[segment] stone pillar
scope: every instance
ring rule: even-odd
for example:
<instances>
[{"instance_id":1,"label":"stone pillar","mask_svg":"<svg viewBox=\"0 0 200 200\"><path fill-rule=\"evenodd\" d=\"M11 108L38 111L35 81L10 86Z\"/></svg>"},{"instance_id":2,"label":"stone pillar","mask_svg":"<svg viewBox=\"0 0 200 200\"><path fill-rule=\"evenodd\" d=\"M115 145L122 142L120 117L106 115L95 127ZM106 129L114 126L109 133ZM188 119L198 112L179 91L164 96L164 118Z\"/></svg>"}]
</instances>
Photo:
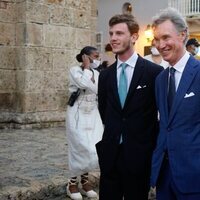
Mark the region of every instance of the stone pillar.
<instances>
[{"instance_id":1,"label":"stone pillar","mask_svg":"<svg viewBox=\"0 0 200 200\"><path fill-rule=\"evenodd\" d=\"M95 40L97 12L96 13L97 0L78 0L80 1L68 0L5 0L0 2L0 95L0 128L11 127L17 128L38 127L46 127L58 125L64 125L67 99L68 99L68 69L76 63L75 56L83 46L95 44Z\"/></svg>"}]
</instances>

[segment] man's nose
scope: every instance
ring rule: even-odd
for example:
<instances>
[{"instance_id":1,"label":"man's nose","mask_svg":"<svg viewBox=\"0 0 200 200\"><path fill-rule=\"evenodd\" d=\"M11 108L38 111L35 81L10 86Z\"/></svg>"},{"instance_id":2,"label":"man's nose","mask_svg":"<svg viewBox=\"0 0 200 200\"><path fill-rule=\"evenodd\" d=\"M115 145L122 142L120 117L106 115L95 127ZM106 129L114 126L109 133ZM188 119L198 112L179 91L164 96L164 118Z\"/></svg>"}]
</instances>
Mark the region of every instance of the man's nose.
<instances>
[{"instance_id":1,"label":"man's nose","mask_svg":"<svg viewBox=\"0 0 200 200\"><path fill-rule=\"evenodd\" d=\"M117 36L116 38L116 34L113 33L110 37L110 40L116 40Z\"/></svg>"},{"instance_id":2,"label":"man's nose","mask_svg":"<svg viewBox=\"0 0 200 200\"><path fill-rule=\"evenodd\" d=\"M161 49L165 47L166 43L166 42L162 40L159 42L159 46L158 49Z\"/></svg>"}]
</instances>

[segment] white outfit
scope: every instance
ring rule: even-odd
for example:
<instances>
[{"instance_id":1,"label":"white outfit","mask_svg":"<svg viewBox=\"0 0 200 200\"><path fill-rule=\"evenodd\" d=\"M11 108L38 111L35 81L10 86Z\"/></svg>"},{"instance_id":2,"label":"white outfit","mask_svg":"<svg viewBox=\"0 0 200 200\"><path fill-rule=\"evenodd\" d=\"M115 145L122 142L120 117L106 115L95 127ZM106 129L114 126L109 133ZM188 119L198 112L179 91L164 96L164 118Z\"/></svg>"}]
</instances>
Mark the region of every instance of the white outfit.
<instances>
[{"instance_id":1,"label":"white outfit","mask_svg":"<svg viewBox=\"0 0 200 200\"><path fill-rule=\"evenodd\" d=\"M159 65L165 68L166 69L169 65L170 64L166 61L162 59L161 63ZM144 57L144 58L154 63L155 63L152 58L152 54L150 54L145 56Z\"/></svg>"},{"instance_id":2,"label":"white outfit","mask_svg":"<svg viewBox=\"0 0 200 200\"><path fill-rule=\"evenodd\" d=\"M75 91L80 87L81 91L80 95L72 107L68 106L67 110L66 119L66 130L68 142L68 161L69 167L70 177L81 175L99 168L95 145L99 141L101 140L103 132L103 126L98 109L97 100L97 91L99 71L95 70L91 70L87 69L82 70L80 66L75 66L70 69L69 76L70 82L69 89L70 93ZM93 73L95 82L94 83L90 80L93 75Z\"/></svg>"}]
</instances>

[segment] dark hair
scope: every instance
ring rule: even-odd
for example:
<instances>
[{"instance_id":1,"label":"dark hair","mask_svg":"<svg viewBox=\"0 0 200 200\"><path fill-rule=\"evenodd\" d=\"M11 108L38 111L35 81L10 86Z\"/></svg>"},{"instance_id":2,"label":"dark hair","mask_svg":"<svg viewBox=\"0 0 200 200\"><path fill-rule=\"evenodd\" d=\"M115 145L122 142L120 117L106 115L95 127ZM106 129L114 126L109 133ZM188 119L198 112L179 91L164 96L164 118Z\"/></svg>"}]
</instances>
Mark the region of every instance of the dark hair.
<instances>
[{"instance_id":1,"label":"dark hair","mask_svg":"<svg viewBox=\"0 0 200 200\"><path fill-rule=\"evenodd\" d=\"M91 55L92 52L97 51L98 51L98 49L94 47L90 46L87 46L85 47L81 50L79 54L76 55L76 58L78 62L83 62L82 57L82 55L86 54L87 55Z\"/></svg>"},{"instance_id":2,"label":"dark hair","mask_svg":"<svg viewBox=\"0 0 200 200\"><path fill-rule=\"evenodd\" d=\"M195 38L191 38L187 41L186 46L187 47L190 45L195 45L193 46L199 47L200 45L197 39Z\"/></svg>"},{"instance_id":3,"label":"dark hair","mask_svg":"<svg viewBox=\"0 0 200 200\"><path fill-rule=\"evenodd\" d=\"M140 32L139 31L139 25L136 20L134 16L130 14L120 14L113 16L109 21L109 26L111 27L117 24L122 23L126 23L131 34L136 33Z\"/></svg>"},{"instance_id":4,"label":"dark hair","mask_svg":"<svg viewBox=\"0 0 200 200\"><path fill-rule=\"evenodd\" d=\"M105 47L105 51L108 52L108 51L112 51L112 47L111 47L110 43L107 43Z\"/></svg>"}]
</instances>

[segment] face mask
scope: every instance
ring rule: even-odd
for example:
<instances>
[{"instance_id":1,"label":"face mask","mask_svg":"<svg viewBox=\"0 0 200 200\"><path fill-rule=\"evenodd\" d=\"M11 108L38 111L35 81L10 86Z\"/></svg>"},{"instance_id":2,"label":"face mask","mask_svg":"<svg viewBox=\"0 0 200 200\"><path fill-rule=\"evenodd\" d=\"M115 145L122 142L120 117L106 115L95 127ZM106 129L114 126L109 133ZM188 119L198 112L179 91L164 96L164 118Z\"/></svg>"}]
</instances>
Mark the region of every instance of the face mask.
<instances>
[{"instance_id":1,"label":"face mask","mask_svg":"<svg viewBox=\"0 0 200 200\"><path fill-rule=\"evenodd\" d=\"M197 48L199 47L195 47L194 54L195 56L197 54L199 49Z\"/></svg>"},{"instance_id":2,"label":"face mask","mask_svg":"<svg viewBox=\"0 0 200 200\"><path fill-rule=\"evenodd\" d=\"M152 54L155 55L160 55L159 50L158 52L157 48L153 47L151 49Z\"/></svg>"},{"instance_id":3,"label":"face mask","mask_svg":"<svg viewBox=\"0 0 200 200\"><path fill-rule=\"evenodd\" d=\"M101 63L101 61L99 60L95 60L94 58L93 63L91 63L91 67L93 68L97 68Z\"/></svg>"}]
</instances>

